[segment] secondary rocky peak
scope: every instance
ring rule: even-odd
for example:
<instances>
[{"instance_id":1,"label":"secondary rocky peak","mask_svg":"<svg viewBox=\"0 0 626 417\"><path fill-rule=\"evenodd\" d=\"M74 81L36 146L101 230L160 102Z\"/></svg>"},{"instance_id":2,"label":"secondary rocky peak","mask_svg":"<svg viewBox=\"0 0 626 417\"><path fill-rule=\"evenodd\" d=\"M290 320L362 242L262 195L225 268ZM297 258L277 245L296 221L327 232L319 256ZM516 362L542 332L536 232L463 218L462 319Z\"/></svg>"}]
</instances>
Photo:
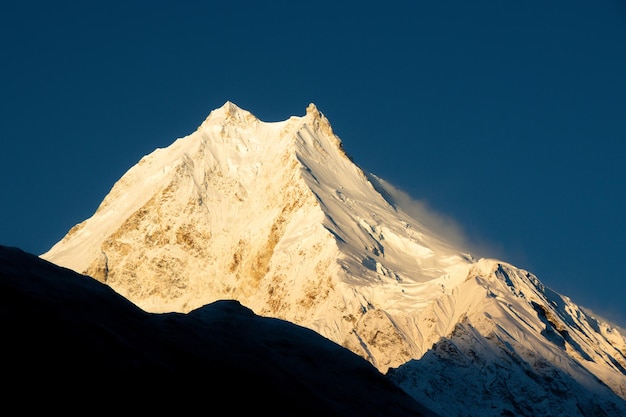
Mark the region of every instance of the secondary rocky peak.
<instances>
[{"instance_id":1,"label":"secondary rocky peak","mask_svg":"<svg viewBox=\"0 0 626 417\"><path fill-rule=\"evenodd\" d=\"M310 103L306 108L305 123L315 130L316 130L333 141L334 145L335 146L343 151L341 141L334 132L330 123L323 113L320 111L314 103Z\"/></svg>"},{"instance_id":2,"label":"secondary rocky peak","mask_svg":"<svg viewBox=\"0 0 626 417\"><path fill-rule=\"evenodd\" d=\"M309 114L315 115L316 116L320 116L320 112L319 111L314 103L310 103L307 107L306 109L306 113Z\"/></svg>"}]
</instances>

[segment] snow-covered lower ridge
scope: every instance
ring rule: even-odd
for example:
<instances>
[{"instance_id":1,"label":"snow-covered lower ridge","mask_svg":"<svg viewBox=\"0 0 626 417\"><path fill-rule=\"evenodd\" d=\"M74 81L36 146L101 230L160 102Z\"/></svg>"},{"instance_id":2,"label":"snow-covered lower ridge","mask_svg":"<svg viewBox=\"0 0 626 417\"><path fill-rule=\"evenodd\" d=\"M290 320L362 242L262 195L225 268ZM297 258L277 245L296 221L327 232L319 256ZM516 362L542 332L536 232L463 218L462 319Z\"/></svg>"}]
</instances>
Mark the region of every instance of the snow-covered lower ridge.
<instances>
[{"instance_id":1,"label":"snow-covered lower ridge","mask_svg":"<svg viewBox=\"0 0 626 417\"><path fill-rule=\"evenodd\" d=\"M453 329L436 343L420 360L412 360L388 372L392 379L409 393L443 415L458 416L486 415L491 416L626 415L626 346L624 337L614 328L593 318L567 298L543 286L535 276L528 272L496 260L482 259L471 268L466 281L448 296L433 304L430 312L422 317L423 321L431 317L433 325L441 325L441 317L450 318L450 311L463 312L453 321ZM473 398L460 404L452 401L441 401L445 398Z\"/></svg>"},{"instance_id":2,"label":"snow-covered lower ridge","mask_svg":"<svg viewBox=\"0 0 626 417\"><path fill-rule=\"evenodd\" d=\"M497 358L515 355L520 373L533 375L544 367L532 367L531 353L610 405L626 399L626 342L623 335L605 323L595 320L565 297L543 287L534 275L497 260L476 259L420 220L405 213L386 183L356 166L347 155L325 116L310 104L304 116L273 123L262 122L248 112L229 102L212 112L194 133L142 158L114 186L93 216L74 228L42 258L98 278L148 312L188 311L219 299L236 299L259 314L285 319L310 328L368 359L384 373L390 368L408 392L418 363L427 363L439 347L463 333L495 353L494 366L513 366ZM440 401L442 393L433 392L433 402ZM420 374L419 381L429 380Z\"/></svg>"},{"instance_id":3,"label":"snow-covered lower ridge","mask_svg":"<svg viewBox=\"0 0 626 417\"><path fill-rule=\"evenodd\" d=\"M497 260L481 259L470 268L464 281L421 310L391 314L381 309L375 309L363 315L355 330L359 341L349 338L346 346L373 361L380 357L380 346L393 346L396 355L405 359L403 364L387 370L393 380L406 391L440 414L450 416L483 416L626 415L626 344L623 336L614 328L593 318L568 299L543 286L534 275ZM411 344L424 354L409 358ZM358 342L382 339L383 343L367 346ZM464 400L450 402L451 398Z\"/></svg>"}]
</instances>

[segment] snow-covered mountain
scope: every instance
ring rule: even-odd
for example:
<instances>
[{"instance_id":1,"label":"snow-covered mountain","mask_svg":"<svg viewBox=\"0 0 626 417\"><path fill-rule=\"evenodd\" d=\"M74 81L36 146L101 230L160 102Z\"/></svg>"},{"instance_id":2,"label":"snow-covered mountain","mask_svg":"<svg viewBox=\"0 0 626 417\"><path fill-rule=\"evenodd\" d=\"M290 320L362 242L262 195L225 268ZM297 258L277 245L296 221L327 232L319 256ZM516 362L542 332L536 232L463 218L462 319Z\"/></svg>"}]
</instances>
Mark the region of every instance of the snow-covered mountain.
<instances>
[{"instance_id":1,"label":"snow-covered mountain","mask_svg":"<svg viewBox=\"0 0 626 417\"><path fill-rule=\"evenodd\" d=\"M626 339L616 328L591 316L571 300L543 286L533 274L497 259L477 259L447 239L404 206L406 196L381 179L360 169L347 155L329 123L312 103L304 115L279 122L264 122L229 101L209 115L195 132L142 158L113 187L93 216L71 229L43 258L100 280L148 312L188 312L220 299L236 299L259 315L280 318L311 329L361 355L417 399L427 394L430 408L445 415L626 415Z\"/></svg>"}]
</instances>

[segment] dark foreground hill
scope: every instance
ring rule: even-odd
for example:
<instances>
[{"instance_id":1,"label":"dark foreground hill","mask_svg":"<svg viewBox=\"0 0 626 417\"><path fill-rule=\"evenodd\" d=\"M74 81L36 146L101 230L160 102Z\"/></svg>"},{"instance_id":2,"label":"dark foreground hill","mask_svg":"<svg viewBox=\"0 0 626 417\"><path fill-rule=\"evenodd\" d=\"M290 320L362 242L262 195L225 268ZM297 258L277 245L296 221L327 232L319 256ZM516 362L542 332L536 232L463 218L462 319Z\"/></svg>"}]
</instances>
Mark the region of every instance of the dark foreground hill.
<instances>
[{"instance_id":1,"label":"dark foreground hill","mask_svg":"<svg viewBox=\"0 0 626 417\"><path fill-rule=\"evenodd\" d=\"M282 320L260 317L235 301L219 301L185 314L178 313L156 314L145 312L106 286L91 278L57 266L18 249L0 246L0 322L3 350L4 407L17 406L23 412L39 409L75 412L127 410L167 412L198 412L211 415L237 415L242 412L278 416L429 416L434 415L390 382L367 361L312 331Z\"/></svg>"}]
</instances>

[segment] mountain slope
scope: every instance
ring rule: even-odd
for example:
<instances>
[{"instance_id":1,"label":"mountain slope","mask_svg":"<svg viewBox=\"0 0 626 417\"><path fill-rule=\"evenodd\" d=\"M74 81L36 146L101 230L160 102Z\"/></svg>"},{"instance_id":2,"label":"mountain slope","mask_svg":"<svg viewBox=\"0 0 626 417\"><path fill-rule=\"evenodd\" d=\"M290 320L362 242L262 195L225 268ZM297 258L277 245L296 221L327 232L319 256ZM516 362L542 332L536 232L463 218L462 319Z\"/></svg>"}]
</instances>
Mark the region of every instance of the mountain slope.
<instances>
[{"instance_id":1,"label":"mountain slope","mask_svg":"<svg viewBox=\"0 0 626 417\"><path fill-rule=\"evenodd\" d=\"M537 416L573 415L602 416L622 415L626 410L625 394L626 368L624 339L616 329L591 317L568 299L543 286L534 275L508 264L493 260L481 260L475 266L465 282L450 296L433 305L433 316L437 317L440 309L463 312L456 321L454 329L419 360L412 360L388 373L396 383L444 415L467 416L483 415L487 408L494 415ZM440 399L446 396L457 398L473 397L474 401L464 402L463 407Z\"/></svg>"},{"instance_id":2,"label":"mountain slope","mask_svg":"<svg viewBox=\"0 0 626 417\"><path fill-rule=\"evenodd\" d=\"M144 312L106 286L90 278L52 264L17 249L0 246L0 324L3 330L3 369L5 406L12 403L22 410L42 406L36 401L29 402L27 398L45 397L47 410L84 411L89 399L102 410L136 409L144 411L197 412L199 406L206 411L225 409L233 413L265 412L280 416L303 415L435 416L388 381L369 363L341 347L309 330L281 320L259 317L235 301L219 301L199 308L187 314L174 313L156 314Z\"/></svg>"},{"instance_id":3,"label":"mountain slope","mask_svg":"<svg viewBox=\"0 0 626 417\"><path fill-rule=\"evenodd\" d=\"M489 358L500 368L511 367L511 354L518 359L515 366L531 379L517 378L509 392L517 398L538 384L548 401L529 404L535 415L548 415L550 401L562 402L539 376L545 369L568 376L572 392L586 392L565 408L568 415L590 415L582 411L596 406L607 413L624 406L626 395L626 340L616 329L591 317L565 297L543 287L534 275L497 260L475 259L403 208L403 198L391 185L357 167L344 152L327 119L311 104L303 117L292 117L282 122L266 123L230 102L210 114L196 132L146 156L117 182L93 216L73 229L42 258L97 278L145 310L155 312L187 312L218 299L236 299L260 315L282 318L309 328L361 355L383 372L392 369L395 380L408 392L416 395L417 379L439 387L438 373L415 376L437 351L438 363L455 360L451 352L438 348L450 341L461 351L459 366L467 366L466 357L476 344L488 346ZM514 400L504 400L495 407L472 397L477 392L468 392L467 402L482 408L483 415L497 415L515 408ZM445 390L432 389L432 407L447 407ZM502 383L502 374L488 374L482 384L493 378ZM454 408L459 415L467 409L463 403Z\"/></svg>"}]
</instances>

